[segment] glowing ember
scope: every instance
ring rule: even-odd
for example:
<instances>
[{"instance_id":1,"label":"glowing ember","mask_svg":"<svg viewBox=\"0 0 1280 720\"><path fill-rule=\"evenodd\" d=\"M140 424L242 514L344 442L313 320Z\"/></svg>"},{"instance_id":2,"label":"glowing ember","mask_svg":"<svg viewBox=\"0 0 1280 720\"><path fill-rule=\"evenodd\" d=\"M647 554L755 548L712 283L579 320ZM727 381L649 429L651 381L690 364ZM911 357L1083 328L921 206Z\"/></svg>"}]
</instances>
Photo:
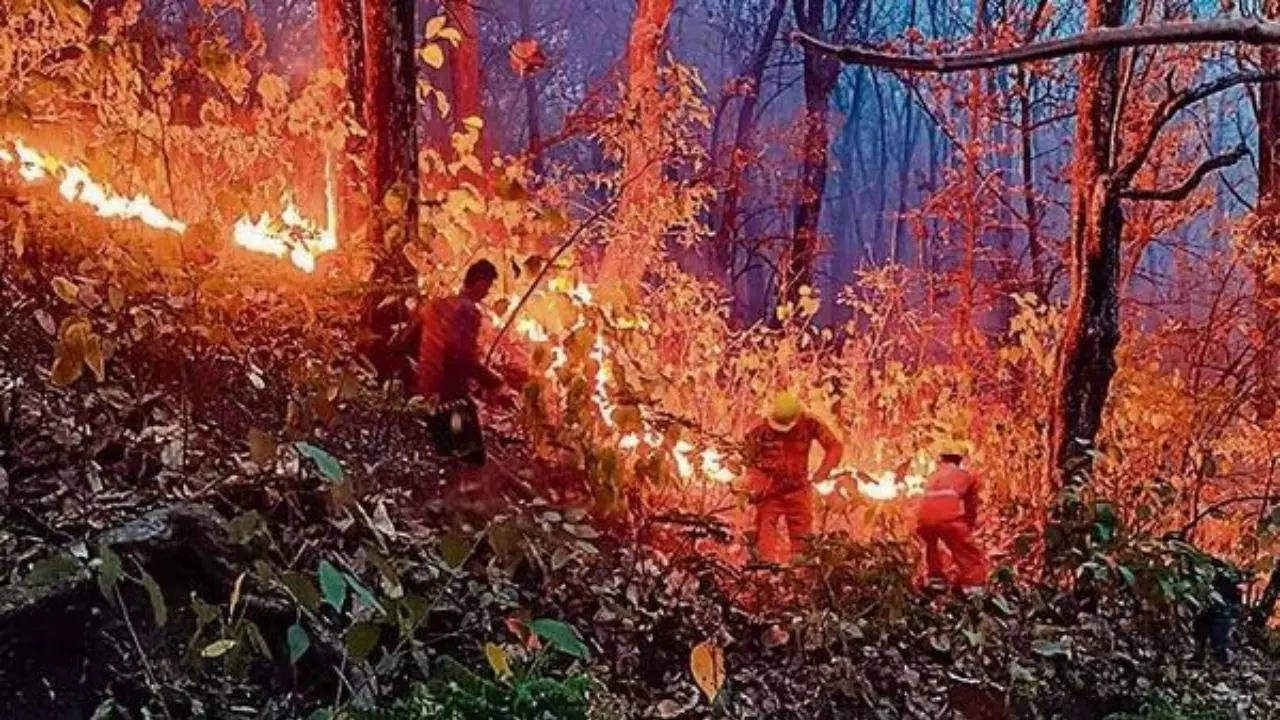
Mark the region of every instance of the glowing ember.
<instances>
[{"instance_id":1,"label":"glowing ember","mask_svg":"<svg viewBox=\"0 0 1280 720\"><path fill-rule=\"evenodd\" d=\"M20 140L12 142L13 152L0 146L0 164L17 165L17 175L31 183L49 178L58 179L58 191L65 200L89 205L98 216L141 221L150 227L182 234L188 226L184 221L171 217L155 205L146 194L129 197L116 194L109 188L97 183L83 167L65 163L53 156L33 149ZM232 238L235 243L250 250L283 258L287 256L294 265L307 272L314 272L316 256L336 249L332 185L326 174L326 191L327 227L321 228L301 215L296 206L288 201L279 221L272 220L265 212L255 223L243 216L235 225Z\"/></svg>"}]
</instances>

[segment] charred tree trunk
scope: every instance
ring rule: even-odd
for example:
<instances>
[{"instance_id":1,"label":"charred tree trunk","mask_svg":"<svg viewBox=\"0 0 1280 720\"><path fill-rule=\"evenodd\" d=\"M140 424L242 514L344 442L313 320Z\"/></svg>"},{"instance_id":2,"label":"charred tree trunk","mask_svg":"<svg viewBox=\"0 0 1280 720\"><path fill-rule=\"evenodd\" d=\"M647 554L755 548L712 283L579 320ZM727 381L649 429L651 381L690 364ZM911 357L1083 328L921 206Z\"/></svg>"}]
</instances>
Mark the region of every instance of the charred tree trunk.
<instances>
[{"instance_id":1,"label":"charred tree trunk","mask_svg":"<svg viewBox=\"0 0 1280 720\"><path fill-rule=\"evenodd\" d=\"M731 273L733 244L738 238L739 209L741 198L745 191L745 171L752 152L752 141L757 117L756 113L765 67L775 41L785 8L786 0L775 0L750 63L743 77L743 100L739 109L734 141L730 154L726 183L715 240L715 247L719 264L726 274Z\"/></svg>"},{"instance_id":2,"label":"charred tree trunk","mask_svg":"<svg viewBox=\"0 0 1280 720\"><path fill-rule=\"evenodd\" d=\"M543 165L541 154L541 134L537 87L534 73L530 72L524 76L522 83L526 104L526 121L528 132L527 152L531 160L531 166L535 173L542 173ZM526 39L533 39L534 35L530 9L530 0L519 0L519 16L522 36Z\"/></svg>"},{"instance_id":3,"label":"charred tree trunk","mask_svg":"<svg viewBox=\"0 0 1280 720\"><path fill-rule=\"evenodd\" d=\"M1280 243L1280 166L1280 82L1266 82L1259 87L1258 130L1258 190L1257 213L1262 221L1255 226L1261 230L1258 241L1273 244ZM1280 287L1268 277L1266 267L1260 264L1255 270L1256 298L1256 315L1262 338L1256 361L1257 385L1255 405L1259 419L1270 420L1276 415L1277 395L1274 378L1276 358L1273 346L1280 327L1280 313L1275 305L1280 302ZM1265 73L1280 70L1280 53L1275 46L1267 45L1261 49L1261 68ZM1280 0L1267 0L1263 9L1268 20L1280 16Z\"/></svg>"},{"instance_id":4,"label":"charred tree trunk","mask_svg":"<svg viewBox=\"0 0 1280 720\"><path fill-rule=\"evenodd\" d=\"M363 119L364 68L361 8L360 0L316 0L323 61L326 68L343 74L342 89L335 89L333 99L334 105L355 118ZM364 191L361 186L358 167L355 161L361 152L360 141L354 136L348 136L341 150L330 150L326 164L328 175L327 180L332 199L330 209L338 238L346 238L363 223L365 214Z\"/></svg>"},{"instance_id":5,"label":"charred tree trunk","mask_svg":"<svg viewBox=\"0 0 1280 720\"><path fill-rule=\"evenodd\" d=\"M1040 235L1040 212L1038 195L1035 187L1034 164L1035 155L1032 104L1035 81L1034 77L1020 66L1015 69L1014 77L1019 99L1019 126L1021 173L1021 186L1025 213L1024 224L1031 265L1031 289L1042 302L1046 301L1050 290L1047 286L1043 241Z\"/></svg>"},{"instance_id":6,"label":"charred tree trunk","mask_svg":"<svg viewBox=\"0 0 1280 720\"><path fill-rule=\"evenodd\" d=\"M415 128L416 69L414 59L414 0L364 0L365 87L365 111L368 136L369 193L371 208L368 235L374 259L373 288L366 299L366 319L372 346L367 355L381 376L408 378L407 348L399 347L395 339L408 318L404 303L398 301L415 274L402 249L415 240L417 224L417 201L418 189ZM386 285L395 286L399 290L388 293Z\"/></svg>"},{"instance_id":7,"label":"charred tree trunk","mask_svg":"<svg viewBox=\"0 0 1280 720\"><path fill-rule=\"evenodd\" d=\"M803 63L803 76L805 99L804 127L801 163L794 204L792 245L783 272L778 294L780 302L798 302L803 287L813 287L812 270L818 248L820 219L827 178L829 99L841 66L831 55L805 47ZM823 0L793 0L793 9L797 27L806 33L818 37L825 37ZM844 0L840 5L832 36L842 40L851 25L858 6L857 0Z\"/></svg>"},{"instance_id":8,"label":"charred tree trunk","mask_svg":"<svg viewBox=\"0 0 1280 720\"><path fill-rule=\"evenodd\" d=\"M1062 340L1058 348L1047 469L1052 488L1085 480L1091 466L1091 450L1098 431L1109 386L1116 367L1114 353L1120 337L1118 284L1123 217L1118 189L1113 186L1114 155L1111 140L1119 87L1119 51L1114 49L1086 53L1080 60L1069 245L1071 288ZM1123 0L1089 0L1086 16L1088 28L1119 27L1123 17Z\"/></svg>"}]
</instances>

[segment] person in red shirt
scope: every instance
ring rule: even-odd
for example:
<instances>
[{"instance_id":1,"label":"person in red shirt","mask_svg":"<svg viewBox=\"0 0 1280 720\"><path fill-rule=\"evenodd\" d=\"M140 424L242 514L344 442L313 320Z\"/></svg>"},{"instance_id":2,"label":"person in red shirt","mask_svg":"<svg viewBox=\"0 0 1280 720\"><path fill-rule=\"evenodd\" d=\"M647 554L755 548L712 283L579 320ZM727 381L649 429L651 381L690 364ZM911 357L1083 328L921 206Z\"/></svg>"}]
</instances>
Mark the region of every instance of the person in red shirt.
<instances>
[{"instance_id":1,"label":"person in red shirt","mask_svg":"<svg viewBox=\"0 0 1280 720\"><path fill-rule=\"evenodd\" d=\"M826 479L843 454L843 445L824 424L805 412L794 394L785 392L778 395L770 415L746 435L744 455L750 489L750 500L756 507L756 535L758 554L762 560L779 563L785 560L778 523L785 519L792 556L807 550L807 536L813 532L813 485ZM824 456L816 472L811 476L808 471L810 450L815 441L824 449Z\"/></svg>"},{"instance_id":2,"label":"person in red shirt","mask_svg":"<svg viewBox=\"0 0 1280 720\"><path fill-rule=\"evenodd\" d=\"M964 450L955 444L943 449L939 456L939 466L926 480L918 517L917 532L924 545L927 572L926 586L937 591L948 587L939 545L945 545L956 566L955 585L970 593L983 590L988 574L986 554L973 536L978 520L980 483L977 476L960 467Z\"/></svg>"},{"instance_id":3,"label":"person in red shirt","mask_svg":"<svg viewBox=\"0 0 1280 720\"><path fill-rule=\"evenodd\" d=\"M471 384L475 383L485 390L496 391L504 385L502 377L485 365L480 356L479 343L482 316L479 304L485 299L498 275L496 267L488 260L481 260L468 267L461 291L458 295L432 300L421 308L421 328L417 373L417 391L426 401L429 415L428 424L437 453L442 456L456 458L469 465L479 467L485 464L485 447L476 404L471 395Z\"/></svg>"}]
</instances>

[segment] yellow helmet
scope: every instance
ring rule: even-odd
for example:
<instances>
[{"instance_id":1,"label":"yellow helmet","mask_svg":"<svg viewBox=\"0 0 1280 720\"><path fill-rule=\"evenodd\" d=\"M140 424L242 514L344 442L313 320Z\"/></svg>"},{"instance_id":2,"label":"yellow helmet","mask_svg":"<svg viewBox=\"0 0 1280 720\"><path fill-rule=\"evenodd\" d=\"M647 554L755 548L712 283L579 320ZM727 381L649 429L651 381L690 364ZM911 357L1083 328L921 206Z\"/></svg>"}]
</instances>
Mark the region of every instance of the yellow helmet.
<instances>
[{"instance_id":1,"label":"yellow helmet","mask_svg":"<svg viewBox=\"0 0 1280 720\"><path fill-rule=\"evenodd\" d=\"M966 441L954 438L942 438L936 444L936 454L939 456L945 456L950 455L962 457L966 456L969 451L968 444Z\"/></svg>"},{"instance_id":2,"label":"yellow helmet","mask_svg":"<svg viewBox=\"0 0 1280 720\"><path fill-rule=\"evenodd\" d=\"M797 396L789 391L782 391L775 396L771 410L767 420L770 427L779 432L787 432L793 428L799 420L803 410L802 404Z\"/></svg>"}]
</instances>

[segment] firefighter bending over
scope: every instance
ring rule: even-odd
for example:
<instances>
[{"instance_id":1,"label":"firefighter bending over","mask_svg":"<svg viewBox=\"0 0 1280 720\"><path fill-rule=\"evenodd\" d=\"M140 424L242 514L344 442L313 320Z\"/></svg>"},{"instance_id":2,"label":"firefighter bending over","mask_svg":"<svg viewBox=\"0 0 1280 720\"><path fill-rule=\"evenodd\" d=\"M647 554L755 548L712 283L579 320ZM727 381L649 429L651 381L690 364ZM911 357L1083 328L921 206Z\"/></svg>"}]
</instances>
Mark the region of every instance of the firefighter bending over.
<instances>
[{"instance_id":1,"label":"firefighter bending over","mask_svg":"<svg viewBox=\"0 0 1280 720\"><path fill-rule=\"evenodd\" d=\"M482 317L479 305L487 295L498 275L496 267L486 259L471 265L466 272L461 292L454 296L432 300L423 307L418 369L418 391L427 403L429 415L428 423L433 443L439 456L455 458L474 469L484 465L486 452L476 404L472 398L470 385L474 381L487 391L497 391L503 384L503 378L482 363L478 346ZM466 471L462 483L465 488L477 479L474 472Z\"/></svg>"},{"instance_id":2,"label":"firefighter bending over","mask_svg":"<svg viewBox=\"0 0 1280 720\"><path fill-rule=\"evenodd\" d=\"M806 538L813 530L813 485L826 479L841 457L844 449L836 436L822 423L804 411L798 398L790 392L783 392L776 397L770 414L746 437L744 458L747 470L751 504L756 505L756 533L759 557L763 560L778 563L785 562L778 525L780 519L786 522L791 554L801 554L807 549ZM808 470L810 451L814 441L822 447L825 454L816 472L810 477Z\"/></svg>"},{"instance_id":3,"label":"firefighter bending over","mask_svg":"<svg viewBox=\"0 0 1280 720\"><path fill-rule=\"evenodd\" d=\"M955 585L969 595L984 590L988 570L985 553L973 536L978 521L980 488L977 476L960 467L965 449L958 443L947 443L939 453L939 467L927 478L919 511L917 533L923 542L927 569L926 587L932 590L946 590L948 585L939 544L945 545L956 567Z\"/></svg>"}]
</instances>

